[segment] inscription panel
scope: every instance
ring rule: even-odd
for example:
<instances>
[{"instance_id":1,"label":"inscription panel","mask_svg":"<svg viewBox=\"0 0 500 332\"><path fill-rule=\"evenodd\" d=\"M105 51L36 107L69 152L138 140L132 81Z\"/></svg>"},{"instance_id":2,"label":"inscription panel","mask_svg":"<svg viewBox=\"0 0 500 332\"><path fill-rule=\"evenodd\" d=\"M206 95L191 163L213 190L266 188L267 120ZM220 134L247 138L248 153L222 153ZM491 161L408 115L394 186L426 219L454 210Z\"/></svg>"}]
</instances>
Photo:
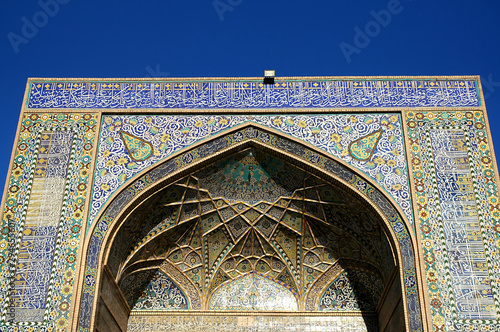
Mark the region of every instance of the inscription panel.
<instances>
[{"instance_id":1,"label":"inscription panel","mask_svg":"<svg viewBox=\"0 0 500 332\"><path fill-rule=\"evenodd\" d=\"M136 108L212 109L233 108L326 108L349 107L437 107L479 106L477 82L467 80L449 80L445 81L427 80L360 79L346 80L324 80L307 81L280 81L273 84L264 84L260 81L224 82L184 82L162 81L151 82L143 81L136 82L124 81L101 82L97 81L51 82L31 82L27 107L31 109L62 108L125 109Z\"/></svg>"},{"instance_id":2,"label":"inscription panel","mask_svg":"<svg viewBox=\"0 0 500 332\"><path fill-rule=\"evenodd\" d=\"M132 332L152 331L159 332L179 332L183 331L190 332L248 332L252 331L281 332L285 331L292 332L314 331L337 332L371 332L378 331L378 327L374 316L290 316L243 316L233 315L213 316L200 314L195 316L191 315L151 316L130 316L127 331Z\"/></svg>"},{"instance_id":3,"label":"inscription panel","mask_svg":"<svg viewBox=\"0 0 500 332\"><path fill-rule=\"evenodd\" d=\"M14 279L11 285L11 291L7 316L7 322L39 322L43 320L45 311L47 294L49 290L50 275L56 248L56 241L63 202L73 137L73 132L54 131L41 133L37 159L33 176L33 180L22 237L20 243Z\"/></svg>"},{"instance_id":4,"label":"inscription panel","mask_svg":"<svg viewBox=\"0 0 500 332\"><path fill-rule=\"evenodd\" d=\"M449 263L452 287L459 319L496 319L496 312L486 259L478 216L478 209L476 205L475 180L470 167L464 131L455 129L434 129L429 132L434 159L435 175L435 183L439 196L442 220Z\"/></svg>"}]
</instances>

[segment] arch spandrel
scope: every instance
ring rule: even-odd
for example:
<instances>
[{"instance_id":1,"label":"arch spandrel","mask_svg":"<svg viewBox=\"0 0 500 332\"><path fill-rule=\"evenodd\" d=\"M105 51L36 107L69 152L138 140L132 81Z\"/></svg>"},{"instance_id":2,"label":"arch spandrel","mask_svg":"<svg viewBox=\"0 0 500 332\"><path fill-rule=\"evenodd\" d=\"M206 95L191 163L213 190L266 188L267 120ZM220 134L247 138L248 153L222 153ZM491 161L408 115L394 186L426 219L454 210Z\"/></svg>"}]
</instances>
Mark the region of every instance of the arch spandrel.
<instances>
[{"instance_id":1,"label":"arch spandrel","mask_svg":"<svg viewBox=\"0 0 500 332\"><path fill-rule=\"evenodd\" d=\"M403 219L382 194L375 188L344 166L317 153L295 142L253 126L249 125L232 133L222 136L196 148L185 152L166 162L142 176L120 193L101 216L89 240L90 245L87 259L86 280L91 282L86 285L91 285L98 257L106 254L105 252L99 253L100 243L103 237L110 238L111 234L105 234L109 226L115 229L118 224L111 221L118 215L123 218L123 211L120 212L124 205L129 203L134 196L142 196L150 190L154 190L155 186L163 178L169 178L169 174L177 174L174 180L182 176L183 167L188 168L196 156L201 159L214 154L228 152L231 148L228 141L233 140L240 149L246 146L254 145L266 150L277 152L282 151L281 155L293 162L298 160L310 171L319 172L321 168L341 181L343 187L354 188L357 194L361 194L368 198L377 209L385 214L386 221L391 227L390 232L399 243L397 251L412 256L402 258L402 266L407 306L405 310L408 315L409 324L411 328L421 326L418 299L416 293L416 279L415 266L407 265L413 263L413 252L409 233ZM90 324L90 313L92 309L92 291L84 293L80 318L80 326L84 328L86 324ZM152 227L151 231L161 232L160 228L155 230ZM293 231L293 227L289 227L288 231Z\"/></svg>"},{"instance_id":2,"label":"arch spandrel","mask_svg":"<svg viewBox=\"0 0 500 332\"><path fill-rule=\"evenodd\" d=\"M407 171L400 114L391 113L358 114L286 115L206 115L174 116L154 115L150 116L128 115L105 115L102 122L92 202L88 227L92 225L113 194L129 184L129 180L147 169L170 158L175 154L214 137L221 132L234 130L252 123L284 136L301 141L347 163L369 178L393 198L407 219L413 223ZM137 160L136 154L143 150L144 158ZM124 140L125 135L134 139Z\"/></svg>"}]
</instances>

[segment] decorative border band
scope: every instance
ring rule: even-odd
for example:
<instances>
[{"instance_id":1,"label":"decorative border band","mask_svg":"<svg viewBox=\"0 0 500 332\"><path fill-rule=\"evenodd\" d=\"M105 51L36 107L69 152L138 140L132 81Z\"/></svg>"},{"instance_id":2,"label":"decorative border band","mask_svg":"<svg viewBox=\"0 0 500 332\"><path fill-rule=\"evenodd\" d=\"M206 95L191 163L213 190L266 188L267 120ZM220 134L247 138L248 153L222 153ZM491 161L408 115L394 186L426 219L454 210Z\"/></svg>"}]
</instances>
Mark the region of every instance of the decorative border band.
<instances>
[{"instance_id":1,"label":"decorative border band","mask_svg":"<svg viewBox=\"0 0 500 332\"><path fill-rule=\"evenodd\" d=\"M108 81L31 81L29 88L26 107L32 109L76 108L81 109L137 109L146 108L155 109L159 108L180 109L242 109L289 108L338 108L349 107L353 108L424 107L469 107L480 106L478 86L476 80L462 80L386 79L320 80L316 78L311 80L277 81L273 84L265 84L260 81L245 79L237 82L183 81L128 81L124 80Z\"/></svg>"}]
</instances>

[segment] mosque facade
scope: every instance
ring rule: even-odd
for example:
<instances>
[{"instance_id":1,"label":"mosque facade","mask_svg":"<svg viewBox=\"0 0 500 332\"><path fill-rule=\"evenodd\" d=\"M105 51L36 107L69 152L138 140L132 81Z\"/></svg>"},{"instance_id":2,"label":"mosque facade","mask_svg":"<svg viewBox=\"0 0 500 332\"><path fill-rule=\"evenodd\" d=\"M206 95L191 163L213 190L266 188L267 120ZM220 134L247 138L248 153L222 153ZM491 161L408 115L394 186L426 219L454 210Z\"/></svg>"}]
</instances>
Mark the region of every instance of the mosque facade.
<instances>
[{"instance_id":1,"label":"mosque facade","mask_svg":"<svg viewBox=\"0 0 500 332\"><path fill-rule=\"evenodd\" d=\"M497 186L499 178L480 80L477 76L423 77L299 77L116 79L28 79L3 199L0 238L0 331L359 331L500 331L500 205Z\"/></svg>"}]
</instances>

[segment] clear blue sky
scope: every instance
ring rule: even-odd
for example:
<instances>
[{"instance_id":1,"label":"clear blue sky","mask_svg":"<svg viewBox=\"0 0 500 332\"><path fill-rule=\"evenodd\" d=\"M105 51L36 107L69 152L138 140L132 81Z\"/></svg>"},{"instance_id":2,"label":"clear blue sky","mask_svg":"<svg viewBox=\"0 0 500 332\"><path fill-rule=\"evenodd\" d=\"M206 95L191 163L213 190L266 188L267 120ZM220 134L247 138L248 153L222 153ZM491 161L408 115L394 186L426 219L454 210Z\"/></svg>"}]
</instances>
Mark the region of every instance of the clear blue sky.
<instances>
[{"instance_id":1,"label":"clear blue sky","mask_svg":"<svg viewBox=\"0 0 500 332\"><path fill-rule=\"evenodd\" d=\"M376 1L328 0L321 1L241 0L156 0L134 1L56 0L0 0L1 109L0 134L1 139L0 182L3 191L27 78L32 77L207 77L262 76L264 69L275 69L278 76L465 75L481 75L494 143L500 152L500 53L500 2L491 0L479 1L445 0L441 1L405 0ZM364 31L368 28L370 35L366 40L356 39L356 29Z\"/></svg>"}]
</instances>

